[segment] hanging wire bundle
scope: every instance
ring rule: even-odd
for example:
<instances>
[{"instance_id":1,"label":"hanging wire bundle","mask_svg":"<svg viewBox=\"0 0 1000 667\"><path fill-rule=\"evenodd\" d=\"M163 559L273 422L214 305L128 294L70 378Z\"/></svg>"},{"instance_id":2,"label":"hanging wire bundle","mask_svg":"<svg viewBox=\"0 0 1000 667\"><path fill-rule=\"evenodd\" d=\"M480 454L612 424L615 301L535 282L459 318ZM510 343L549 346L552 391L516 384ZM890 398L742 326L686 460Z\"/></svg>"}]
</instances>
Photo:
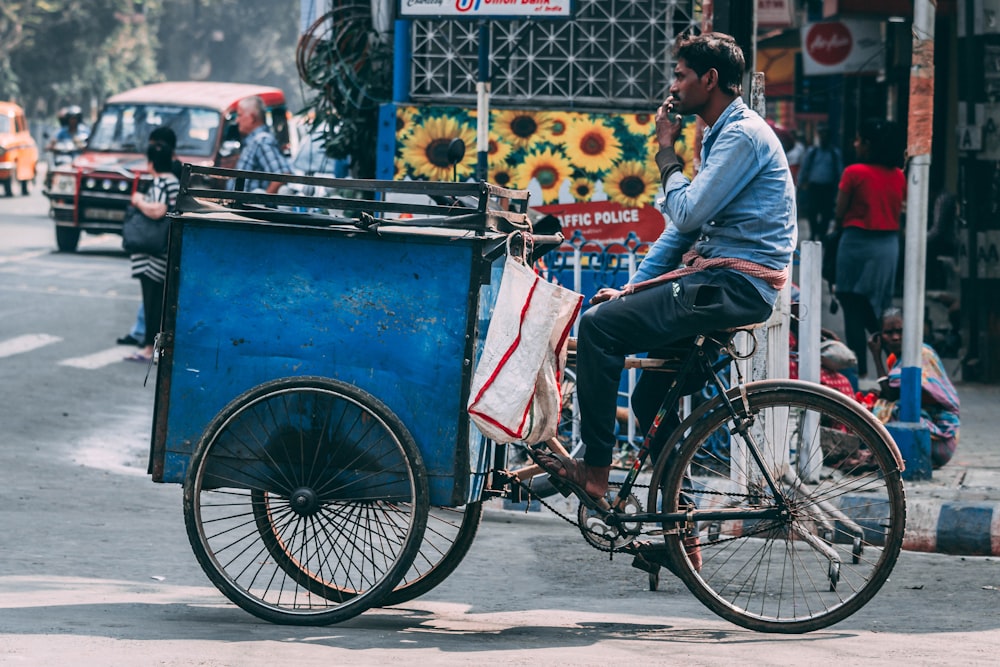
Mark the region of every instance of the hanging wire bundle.
<instances>
[{"instance_id":1,"label":"hanging wire bundle","mask_svg":"<svg viewBox=\"0 0 1000 667\"><path fill-rule=\"evenodd\" d=\"M338 0L332 9L312 24L299 39L296 55L296 63L301 81L315 91L305 107L313 112L312 128L324 131L324 146L328 155L335 158L352 157L359 176L368 177L373 172L378 105L391 100L392 80L392 59L391 40L376 31L373 25L370 0Z\"/></svg>"}]
</instances>

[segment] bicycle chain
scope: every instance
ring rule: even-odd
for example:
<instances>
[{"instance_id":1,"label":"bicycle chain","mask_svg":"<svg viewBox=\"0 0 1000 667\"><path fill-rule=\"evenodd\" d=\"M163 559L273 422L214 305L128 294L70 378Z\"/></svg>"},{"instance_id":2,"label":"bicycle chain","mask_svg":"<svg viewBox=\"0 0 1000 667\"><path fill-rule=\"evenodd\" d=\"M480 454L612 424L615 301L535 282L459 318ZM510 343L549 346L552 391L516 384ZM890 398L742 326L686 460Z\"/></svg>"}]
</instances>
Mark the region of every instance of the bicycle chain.
<instances>
[{"instance_id":1,"label":"bicycle chain","mask_svg":"<svg viewBox=\"0 0 1000 667\"><path fill-rule=\"evenodd\" d=\"M511 475L509 479L510 483L518 485L527 495L528 503L533 499L537 500L540 504L561 519L583 532L589 533L603 539L607 539L605 536L581 525L576 521L564 515L540 497L533 494L529 485ZM711 544L718 544L743 538L772 530L775 526L769 525L749 532L743 532L738 536L716 539ZM730 492L724 492L704 490L700 490L699 495L713 495L750 498L758 494L737 494ZM606 553L623 553L629 545L617 548L602 548L590 540L585 540L593 549ZM649 488L650 485L634 483L631 488ZM609 482L609 487L622 487L620 483Z\"/></svg>"}]
</instances>

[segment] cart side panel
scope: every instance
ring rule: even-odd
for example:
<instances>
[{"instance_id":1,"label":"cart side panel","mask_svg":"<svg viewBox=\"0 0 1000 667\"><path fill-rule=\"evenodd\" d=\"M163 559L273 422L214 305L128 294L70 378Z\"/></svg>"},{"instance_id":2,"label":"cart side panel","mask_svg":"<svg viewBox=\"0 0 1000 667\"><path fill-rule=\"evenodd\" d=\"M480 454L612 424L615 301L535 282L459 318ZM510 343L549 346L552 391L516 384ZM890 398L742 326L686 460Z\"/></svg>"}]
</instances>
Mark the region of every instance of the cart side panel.
<instances>
[{"instance_id":1,"label":"cart side panel","mask_svg":"<svg viewBox=\"0 0 1000 667\"><path fill-rule=\"evenodd\" d=\"M340 379L366 390L389 407L409 429L421 451L429 476L432 504L460 505L472 491L483 471L480 438L476 437L472 461L469 455L470 431L464 408L479 310L480 249L474 240L292 228L274 225L198 222L184 224L177 295L166 432L163 482L182 482L192 453L211 419L239 394L266 381L289 376L318 375Z\"/></svg>"}]
</instances>

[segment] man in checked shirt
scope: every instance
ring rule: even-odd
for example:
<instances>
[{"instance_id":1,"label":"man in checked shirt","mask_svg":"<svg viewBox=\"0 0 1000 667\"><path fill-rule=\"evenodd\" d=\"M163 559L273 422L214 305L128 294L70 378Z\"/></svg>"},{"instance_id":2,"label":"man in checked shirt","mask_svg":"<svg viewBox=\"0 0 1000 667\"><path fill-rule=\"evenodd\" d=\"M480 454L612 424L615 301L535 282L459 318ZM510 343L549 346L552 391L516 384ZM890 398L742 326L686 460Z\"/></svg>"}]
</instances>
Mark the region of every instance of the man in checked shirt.
<instances>
[{"instance_id":1,"label":"man in checked shirt","mask_svg":"<svg viewBox=\"0 0 1000 667\"><path fill-rule=\"evenodd\" d=\"M243 137L243 147L236 168L240 170L279 173L292 173L291 167L265 121L266 109L262 98L255 96L242 99L237 106L237 125L240 133ZM281 182L253 179L246 179L244 190L250 192L259 190L274 194L281 186Z\"/></svg>"}]
</instances>

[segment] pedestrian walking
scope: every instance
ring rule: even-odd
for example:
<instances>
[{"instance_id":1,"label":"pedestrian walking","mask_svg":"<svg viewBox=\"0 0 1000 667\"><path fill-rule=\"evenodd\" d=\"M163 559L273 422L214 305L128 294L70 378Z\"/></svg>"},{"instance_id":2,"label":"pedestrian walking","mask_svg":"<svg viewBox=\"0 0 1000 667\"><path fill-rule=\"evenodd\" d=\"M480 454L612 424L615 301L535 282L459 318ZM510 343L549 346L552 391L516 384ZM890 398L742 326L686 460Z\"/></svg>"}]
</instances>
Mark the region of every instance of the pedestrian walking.
<instances>
[{"instance_id":1,"label":"pedestrian walking","mask_svg":"<svg viewBox=\"0 0 1000 667\"><path fill-rule=\"evenodd\" d=\"M824 126L819 126L816 133L817 143L807 150L797 174L797 182L804 211L810 227L810 238L814 241L824 241L830 223L834 218L834 209L838 186L843 168L841 152L831 144L829 129Z\"/></svg>"},{"instance_id":2,"label":"pedestrian walking","mask_svg":"<svg viewBox=\"0 0 1000 667\"><path fill-rule=\"evenodd\" d=\"M867 334L880 331L882 314L891 306L899 255L899 239L900 221L906 194L906 179L901 167L903 163L903 145L902 134L897 123L881 119L867 119L860 125L854 145L859 162L846 168L841 179L835 211L840 233L836 259L835 294L844 311L845 342L857 354L859 378L867 375Z\"/></svg>"}]
</instances>

